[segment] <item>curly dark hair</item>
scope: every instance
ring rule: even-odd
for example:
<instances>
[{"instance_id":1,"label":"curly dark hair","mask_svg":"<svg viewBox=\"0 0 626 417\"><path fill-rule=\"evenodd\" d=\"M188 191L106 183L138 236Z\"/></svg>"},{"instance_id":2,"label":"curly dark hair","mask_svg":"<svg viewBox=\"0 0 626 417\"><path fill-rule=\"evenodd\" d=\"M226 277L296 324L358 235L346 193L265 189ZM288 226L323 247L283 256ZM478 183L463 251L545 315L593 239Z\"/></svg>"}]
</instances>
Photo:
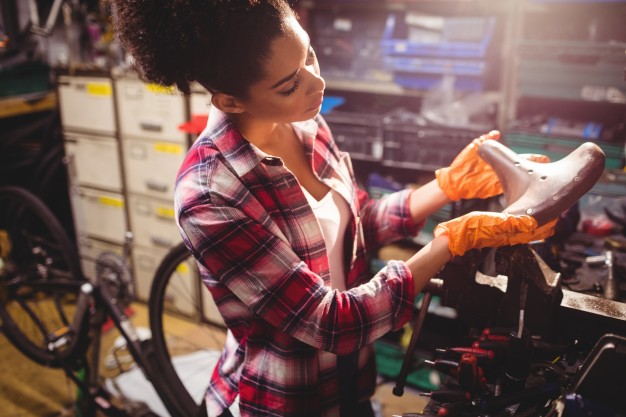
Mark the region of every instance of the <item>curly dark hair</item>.
<instances>
[{"instance_id":1,"label":"curly dark hair","mask_svg":"<svg viewBox=\"0 0 626 417\"><path fill-rule=\"evenodd\" d=\"M221 92L245 99L250 86L263 77L264 60L268 57L271 40L285 33L285 19L296 14L286 0L111 0L112 12L116 31L123 47L134 59L136 69L144 80L167 86L175 85L183 94L190 94L190 83L195 81L212 93Z\"/></svg>"}]
</instances>

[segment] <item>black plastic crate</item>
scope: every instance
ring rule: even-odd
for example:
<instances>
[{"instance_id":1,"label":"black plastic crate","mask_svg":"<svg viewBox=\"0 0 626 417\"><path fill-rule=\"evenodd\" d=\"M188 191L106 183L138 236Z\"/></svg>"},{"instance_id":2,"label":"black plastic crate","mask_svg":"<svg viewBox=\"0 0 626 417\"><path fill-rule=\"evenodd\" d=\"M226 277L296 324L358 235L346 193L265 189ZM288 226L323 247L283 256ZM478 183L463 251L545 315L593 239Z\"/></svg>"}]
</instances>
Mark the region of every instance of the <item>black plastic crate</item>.
<instances>
[{"instance_id":1,"label":"black plastic crate","mask_svg":"<svg viewBox=\"0 0 626 417\"><path fill-rule=\"evenodd\" d=\"M426 127L418 124L390 120L385 123L383 137L383 151L382 164L386 165L407 168L433 171L439 168L449 165L460 151L475 138L479 137L483 133L469 129L446 127Z\"/></svg>"},{"instance_id":2,"label":"black plastic crate","mask_svg":"<svg viewBox=\"0 0 626 417\"><path fill-rule=\"evenodd\" d=\"M326 121L331 129L335 140L342 151L349 152L352 158L368 161L380 161L383 153L383 123L384 115L373 113L363 113L334 111L324 116Z\"/></svg>"}]
</instances>

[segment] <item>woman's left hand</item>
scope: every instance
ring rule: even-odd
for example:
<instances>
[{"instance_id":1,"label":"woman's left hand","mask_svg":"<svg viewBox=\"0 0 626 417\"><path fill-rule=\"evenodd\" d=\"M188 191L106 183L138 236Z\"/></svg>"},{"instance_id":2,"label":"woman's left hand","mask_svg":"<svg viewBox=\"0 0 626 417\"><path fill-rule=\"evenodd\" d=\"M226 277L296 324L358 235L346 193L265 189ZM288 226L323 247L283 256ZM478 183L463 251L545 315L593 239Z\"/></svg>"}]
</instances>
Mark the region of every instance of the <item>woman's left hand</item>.
<instances>
[{"instance_id":1,"label":"woman's left hand","mask_svg":"<svg viewBox=\"0 0 626 417\"><path fill-rule=\"evenodd\" d=\"M497 195L502 193L502 188L494 171L478 154L478 149L483 142L487 140L499 140L500 136L500 131L494 130L475 139L462 150L448 167L439 169L435 172L437 181L440 187L453 202L461 199L482 198L486 198Z\"/></svg>"},{"instance_id":2,"label":"woman's left hand","mask_svg":"<svg viewBox=\"0 0 626 417\"><path fill-rule=\"evenodd\" d=\"M491 166L478 155L478 149L485 140L500 140L500 131L494 130L475 139L459 153L449 167L441 168L435 172L438 185L452 201L476 198L484 199L501 194L503 191L498 178ZM535 162L549 162L549 158L545 155L535 154L521 154L526 158Z\"/></svg>"}]
</instances>

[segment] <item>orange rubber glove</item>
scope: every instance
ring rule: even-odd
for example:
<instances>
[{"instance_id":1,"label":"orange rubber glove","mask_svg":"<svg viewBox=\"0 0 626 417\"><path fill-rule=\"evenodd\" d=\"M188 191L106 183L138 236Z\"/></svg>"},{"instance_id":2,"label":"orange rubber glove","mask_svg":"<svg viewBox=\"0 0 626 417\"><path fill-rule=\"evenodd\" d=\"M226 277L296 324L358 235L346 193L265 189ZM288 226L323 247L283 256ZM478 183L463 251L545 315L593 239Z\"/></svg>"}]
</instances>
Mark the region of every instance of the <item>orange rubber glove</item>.
<instances>
[{"instance_id":1,"label":"orange rubber glove","mask_svg":"<svg viewBox=\"0 0 626 417\"><path fill-rule=\"evenodd\" d=\"M449 167L442 168L435 171L436 178L439 186L453 202L461 199L480 198L486 198L497 195L502 193L502 188L495 173L491 168L478 154L478 149L481 143L487 140L499 140L500 136L500 131L494 130L475 139L462 150L455 158Z\"/></svg>"},{"instance_id":2,"label":"orange rubber glove","mask_svg":"<svg viewBox=\"0 0 626 417\"><path fill-rule=\"evenodd\" d=\"M499 140L501 132L494 130L475 139L462 150L455 158L450 166L435 171L436 178L439 186L453 202L461 199L486 198L501 194L503 191L497 176L491 167L478 154L478 149L481 143L487 140ZM536 162L549 162L549 158L543 155L535 154L523 154L524 157Z\"/></svg>"},{"instance_id":3,"label":"orange rubber glove","mask_svg":"<svg viewBox=\"0 0 626 417\"><path fill-rule=\"evenodd\" d=\"M467 250L488 247L496 247L521 244L544 239L554 234L554 227L557 221L556 219L538 228L537 221L533 217L526 215L514 215L502 213L475 211L437 225L434 231L434 236L447 235L449 239L449 248L452 256L463 255Z\"/></svg>"}]
</instances>

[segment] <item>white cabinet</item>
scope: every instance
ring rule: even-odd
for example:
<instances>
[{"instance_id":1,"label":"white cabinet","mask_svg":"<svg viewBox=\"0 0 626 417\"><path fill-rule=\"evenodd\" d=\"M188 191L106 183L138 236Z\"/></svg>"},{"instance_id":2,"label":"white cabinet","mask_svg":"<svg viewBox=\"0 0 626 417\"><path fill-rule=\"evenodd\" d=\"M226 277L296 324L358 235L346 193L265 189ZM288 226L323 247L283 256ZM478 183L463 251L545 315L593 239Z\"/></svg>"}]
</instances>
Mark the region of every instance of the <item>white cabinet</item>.
<instances>
[{"instance_id":1,"label":"white cabinet","mask_svg":"<svg viewBox=\"0 0 626 417\"><path fill-rule=\"evenodd\" d=\"M86 131L110 135L114 135L116 130L112 83L109 78L102 77L60 76L58 80L58 87L60 108L63 130L73 130Z\"/></svg>"},{"instance_id":2,"label":"white cabinet","mask_svg":"<svg viewBox=\"0 0 626 417\"><path fill-rule=\"evenodd\" d=\"M204 91L193 91L190 95L190 113L192 117L197 116L204 115L208 115L210 107L211 96L208 92Z\"/></svg>"},{"instance_id":3,"label":"white cabinet","mask_svg":"<svg viewBox=\"0 0 626 417\"><path fill-rule=\"evenodd\" d=\"M119 148L117 140L113 137L96 136L78 133L71 133L65 132L65 148L69 171L74 182L82 186L101 188L122 193L123 188L120 167Z\"/></svg>"},{"instance_id":4,"label":"white cabinet","mask_svg":"<svg viewBox=\"0 0 626 417\"><path fill-rule=\"evenodd\" d=\"M184 96L176 90L152 84L147 84L137 79L123 77L116 79L116 99L118 110L121 135L182 143L186 143L186 134L179 130L179 126L187 120Z\"/></svg>"},{"instance_id":5,"label":"white cabinet","mask_svg":"<svg viewBox=\"0 0 626 417\"><path fill-rule=\"evenodd\" d=\"M211 323L225 326L224 321L208 289L204 287L204 284L202 284L201 292L203 307L203 312L204 318L211 322Z\"/></svg>"},{"instance_id":6,"label":"white cabinet","mask_svg":"<svg viewBox=\"0 0 626 417\"><path fill-rule=\"evenodd\" d=\"M138 246L133 247L132 261L136 287L135 288L136 297L140 300L147 301L149 297L154 275L162 259L166 255L167 251L163 249L149 248ZM190 302L189 306L181 305L185 312L191 315L193 306Z\"/></svg>"},{"instance_id":7,"label":"white cabinet","mask_svg":"<svg viewBox=\"0 0 626 417\"><path fill-rule=\"evenodd\" d=\"M152 198L131 194L128 196L130 220L134 237L134 243L142 246L153 247L151 246L167 249L174 246L182 240L176 224L173 202L165 200L159 200Z\"/></svg>"},{"instance_id":8,"label":"white cabinet","mask_svg":"<svg viewBox=\"0 0 626 417\"><path fill-rule=\"evenodd\" d=\"M79 236L83 236L92 237L115 243L124 244L125 234L128 229L125 210L125 200L122 194L75 186L71 188L70 196L74 212L76 229Z\"/></svg>"},{"instance_id":9,"label":"white cabinet","mask_svg":"<svg viewBox=\"0 0 626 417\"><path fill-rule=\"evenodd\" d=\"M194 310L197 304L196 300L200 297L202 304L202 312L205 319L215 324L224 325L223 320L209 291L200 280L198 270L194 259L190 257L186 262L179 265L171 277L165 293L165 307L192 318L197 318L198 312ZM147 248L140 246L136 246L133 251L133 263L136 282L136 295L141 300L147 300L156 270L167 251L163 249Z\"/></svg>"},{"instance_id":10,"label":"white cabinet","mask_svg":"<svg viewBox=\"0 0 626 417\"><path fill-rule=\"evenodd\" d=\"M78 245L81 258L81 266L86 277L92 280L96 279L96 262L99 256L105 253L112 253L122 258L124 252L123 245L115 244L94 239L83 236L84 237L79 237Z\"/></svg>"},{"instance_id":11,"label":"white cabinet","mask_svg":"<svg viewBox=\"0 0 626 417\"><path fill-rule=\"evenodd\" d=\"M126 174L126 181L129 192L142 194L173 201L174 189L177 172L181 165L186 152L186 147L182 144L150 140L130 138L122 139L124 167Z\"/></svg>"}]
</instances>

